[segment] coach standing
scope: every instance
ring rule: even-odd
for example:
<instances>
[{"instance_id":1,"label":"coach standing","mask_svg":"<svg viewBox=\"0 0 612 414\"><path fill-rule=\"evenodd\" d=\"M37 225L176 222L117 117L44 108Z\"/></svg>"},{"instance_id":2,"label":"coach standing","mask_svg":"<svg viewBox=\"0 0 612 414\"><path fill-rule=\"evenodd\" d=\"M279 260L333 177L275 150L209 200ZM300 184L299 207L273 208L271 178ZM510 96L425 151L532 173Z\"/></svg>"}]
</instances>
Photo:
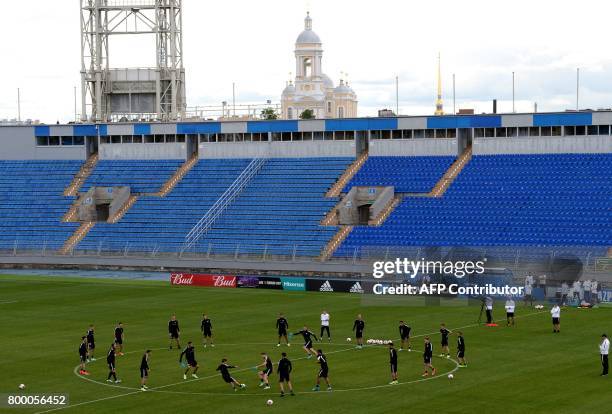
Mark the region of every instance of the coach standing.
<instances>
[{"instance_id":1,"label":"coach standing","mask_svg":"<svg viewBox=\"0 0 612 414\"><path fill-rule=\"evenodd\" d=\"M602 376L607 376L609 367L608 362L608 358L610 343L610 341L605 333L602 336L602 340L599 346L602 366Z\"/></svg>"}]
</instances>

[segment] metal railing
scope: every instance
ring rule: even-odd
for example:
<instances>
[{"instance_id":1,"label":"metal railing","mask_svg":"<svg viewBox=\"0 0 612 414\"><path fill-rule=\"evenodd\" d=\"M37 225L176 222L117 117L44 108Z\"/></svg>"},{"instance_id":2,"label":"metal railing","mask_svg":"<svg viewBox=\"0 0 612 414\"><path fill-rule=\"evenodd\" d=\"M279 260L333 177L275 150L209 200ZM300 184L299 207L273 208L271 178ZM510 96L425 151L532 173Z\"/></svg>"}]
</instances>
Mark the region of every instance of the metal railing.
<instances>
[{"instance_id":1,"label":"metal railing","mask_svg":"<svg viewBox=\"0 0 612 414\"><path fill-rule=\"evenodd\" d=\"M437 247L416 247L412 248L390 247L357 247L333 256L323 263L331 264L370 265L375 261L393 261L397 258L412 260L463 260L487 257L486 267L512 271L515 277L524 277L524 272L532 271L552 274L563 271L559 266L569 259L571 268L578 262L582 267L582 272L592 272L601 280L609 279L612 284L612 259L606 257L605 249L580 247L551 248L471 247L467 252L465 248ZM38 245L23 244L16 240L8 247L0 248L0 257L75 257L147 259L192 260L228 262L228 268L237 261L269 263L321 263L319 255L320 246L303 244L279 243L275 242L255 244L250 240L240 244L231 244L216 242L200 243L190 251L182 250L180 245L173 245L154 243L130 243L120 244L111 240L101 241L95 246L71 249L67 254L60 253L61 246L52 245L44 238Z\"/></svg>"},{"instance_id":2,"label":"metal railing","mask_svg":"<svg viewBox=\"0 0 612 414\"><path fill-rule=\"evenodd\" d=\"M261 169L265 164L268 158L254 158L236 179L191 230L185 237L185 242L181 251L187 250L193 246L210 229L217 219L243 190L251 180Z\"/></svg>"}]
</instances>

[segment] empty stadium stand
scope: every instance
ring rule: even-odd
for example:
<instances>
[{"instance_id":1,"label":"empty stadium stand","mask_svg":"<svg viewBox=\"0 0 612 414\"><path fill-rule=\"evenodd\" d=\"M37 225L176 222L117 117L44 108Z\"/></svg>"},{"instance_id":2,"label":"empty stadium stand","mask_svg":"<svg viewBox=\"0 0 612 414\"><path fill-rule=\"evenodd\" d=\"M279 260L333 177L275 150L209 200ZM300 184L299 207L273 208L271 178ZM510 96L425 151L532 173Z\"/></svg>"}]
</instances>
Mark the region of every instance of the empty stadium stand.
<instances>
[{"instance_id":1,"label":"empty stadium stand","mask_svg":"<svg viewBox=\"0 0 612 414\"><path fill-rule=\"evenodd\" d=\"M546 154L542 155L504 155L474 156L442 197L436 198L407 196L381 227L356 227L337 250L334 256L350 256L367 247L397 246L600 246L604 253L606 247L612 244L612 154ZM426 188L417 183L423 177L431 185L432 175L405 168L398 172L396 165L412 165L413 160L394 163L378 163L369 167L372 171L365 182L372 182L370 178L376 176L392 185L405 189Z\"/></svg>"},{"instance_id":2,"label":"empty stadium stand","mask_svg":"<svg viewBox=\"0 0 612 414\"><path fill-rule=\"evenodd\" d=\"M348 192L353 186L395 186L395 193L429 193L435 185L455 160L453 156L418 156L404 157L382 156L370 156L362 167L347 185L344 192Z\"/></svg>"},{"instance_id":3,"label":"empty stadium stand","mask_svg":"<svg viewBox=\"0 0 612 414\"><path fill-rule=\"evenodd\" d=\"M76 197L68 197L63 195L64 190L71 182L83 163L79 161L31 161L0 161L0 249L59 249L75 230L79 227L80 223L69 223L61 222L62 217L70 207Z\"/></svg>"},{"instance_id":4,"label":"empty stadium stand","mask_svg":"<svg viewBox=\"0 0 612 414\"><path fill-rule=\"evenodd\" d=\"M323 247L335 232L335 228L319 226L319 222L330 208L336 203L337 199L325 198L324 194L352 162L352 158L302 158L298 159L270 159L192 250L201 252L230 253L258 253L318 256ZM183 246L186 235L252 160L249 159L200 160L164 198L142 196L117 224L98 223L76 248L90 250L115 250L160 251L179 252ZM133 174L143 169L137 161L131 170ZM129 182L141 182L137 177L127 177ZM91 175L91 185L99 185ZM122 169L122 174L126 174L130 167Z\"/></svg>"},{"instance_id":5,"label":"empty stadium stand","mask_svg":"<svg viewBox=\"0 0 612 414\"><path fill-rule=\"evenodd\" d=\"M535 247L598 246L603 257L612 243L612 154L542 154L538 155L474 155L441 197L432 197L431 192L453 163L455 157L369 157L342 191L357 185L393 185L404 198L379 227L355 226L335 251L334 257L353 257L370 248L394 247L403 248L430 246L531 246ZM252 159L196 159L163 198L159 191L185 162L181 160L132 161L99 161L81 188L129 185L138 197L132 207L124 210L116 223L99 222L94 225L63 221L76 197L63 195L83 166L81 161L0 161L0 249L60 250L75 241L77 251L98 251L179 252L184 246L185 236L242 172ZM275 255L323 256L340 228L319 223L336 204L338 197L324 197L355 159L351 158L273 158L268 160L258 173L189 252L208 253ZM79 230L86 228L84 239L71 239Z\"/></svg>"},{"instance_id":6,"label":"empty stadium stand","mask_svg":"<svg viewBox=\"0 0 612 414\"><path fill-rule=\"evenodd\" d=\"M81 188L81 192L85 192L93 186L103 187L120 186L131 186L131 193L157 193L170 176L183 164L184 160L141 160L137 161L127 160L100 160L97 164Z\"/></svg>"}]
</instances>

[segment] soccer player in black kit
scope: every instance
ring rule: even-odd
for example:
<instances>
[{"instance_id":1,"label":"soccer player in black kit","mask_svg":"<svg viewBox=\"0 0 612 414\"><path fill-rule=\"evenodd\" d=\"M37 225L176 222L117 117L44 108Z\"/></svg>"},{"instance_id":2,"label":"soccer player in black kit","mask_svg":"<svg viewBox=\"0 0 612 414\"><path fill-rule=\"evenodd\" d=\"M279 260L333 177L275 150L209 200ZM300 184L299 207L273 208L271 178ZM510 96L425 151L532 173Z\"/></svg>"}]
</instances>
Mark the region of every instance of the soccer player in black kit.
<instances>
[{"instance_id":1,"label":"soccer player in black kit","mask_svg":"<svg viewBox=\"0 0 612 414\"><path fill-rule=\"evenodd\" d=\"M216 369L216 371L220 371L222 378L226 383L231 384L235 392L237 390L237 386L241 388L246 388L246 385L241 383L232 377L229 372L229 369L234 368L238 368L237 366L233 366L228 364L226 358L223 358L220 365Z\"/></svg>"},{"instance_id":2,"label":"soccer player in black kit","mask_svg":"<svg viewBox=\"0 0 612 414\"><path fill-rule=\"evenodd\" d=\"M457 340L457 356L459 363L459 367L466 367L467 365L465 358L465 343L462 332L458 330L457 335L458 335Z\"/></svg>"},{"instance_id":3,"label":"soccer player in black kit","mask_svg":"<svg viewBox=\"0 0 612 414\"><path fill-rule=\"evenodd\" d=\"M110 348L107 354L107 362L109 369L108 376L106 382L113 382L110 377L114 378L114 383L119 383L122 381L118 378L117 380L115 363L116 357L116 348L119 346L115 343L113 343Z\"/></svg>"},{"instance_id":4,"label":"soccer player in black kit","mask_svg":"<svg viewBox=\"0 0 612 414\"><path fill-rule=\"evenodd\" d=\"M280 397L284 397L285 393L284 389L284 385L286 382L291 396L295 395L293 391L292 384L290 380L290 374L292 370L292 365L291 361L287 357L287 355L284 351L281 355L282 357L278 364L277 370L278 376L279 374Z\"/></svg>"},{"instance_id":5,"label":"soccer player in black kit","mask_svg":"<svg viewBox=\"0 0 612 414\"><path fill-rule=\"evenodd\" d=\"M439 355L443 357L445 353L447 358L450 358L449 345L448 337L451 332L446 327L444 323L442 323L440 328L441 340L441 345L442 353Z\"/></svg>"},{"instance_id":6,"label":"soccer player in black kit","mask_svg":"<svg viewBox=\"0 0 612 414\"><path fill-rule=\"evenodd\" d=\"M89 372L85 369L86 367L87 355L87 338L86 336L82 336L81 341L78 352L79 352L80 365L79 374L82 375L89 375Z\"/></svg>"},{"instance_id":7,"label":"soccer player in black kit","mask_svg":"<svg viewBox=\"0 0 612 414\"><path fill-rule=\"evenodd\" d=\"M355 333L356 340L357 344L356 348L361 349L363 346L363 332L365 327L365 323L362 319L362 315L358 313L357 318L354 322L353 329L352 329Z\"/></svg>"},{"instance_id":8,"label":"soccer player in black kit","mask_svg":"<svg viewBox=\"0 0 612 414\"><path fill-rule=\"evenodd\" d=\"M179 339L180 335L180 331L179 324L178 320L176 319L176 315L173 314L170 321L168 323L168 329L170 341L169 345L169 349L172 350L173 346L173 342L176 342L177 350L181 348Z\"/></svg>"},{"instance_id":9,"label":"soccer player in black kit","mask_svg":"<svg viewBox=\"0 0 612 414\"><path fill-rule=\"evenodd\" d=\"M434 376L436 372L436 370L431 363L433 355L433 345L431 344L429 336L424 337L424 343L425 343L423 356L424 364L424 370L423 377L427 377L429 374L429 369L431 369L431 375Z\"/></svg>"},{"instance_id":10,"label":"soccer player in black kit","mask_svg":"<svg viewBox=\"0 0 612 414\"><path fill-rule=\"evenodd\" d=\"M91 324L88 330L86 335L87 339L88 355L88 360L91 361L96 361L95 357L94 356L95 347L94 330L94 326L95 325Z\"/></svg>"},{"instance_id":11,"label":"soccer player in black kit","mask_svg":"<svg viewBox=\"0 0 612 414\"><path fill-rule=\"evenodd\" d=\"M183 357L184 355L187 363L187 366L182 379L186 380L188 372L192 369L192 377L198 379L197 373L199 366L195 358L195 348L190 340L185 348L182 352L179 359L179 363L182 364Z\"/></svg>"},{"instance_id":12,"label":"soccer player in black kit","mask_svg":"<svg viewBox=\"0 0 612 414\"><path fill-rule=\"evenodd\" d=\"M404 350L404 346L407 345L408 352L409 351L411 351L410 340L410 335L411 327L407 325L406 325L404 321L400 321L399 324L399 330L401 341L400 347L399 351L400 351Z\"/></svg>"},{"instance_id":13,"label":"soccer player in black kit","mask_svg":"<svg viewBox=\"0 0 612 414\"><path fill-rule=\"evenodd\" d=\"M146 350L141 360L140 368L141 384L141 391L146 391L148 388L146 384L148 377L148 372L150 368L148 362L150 356L151 350Z\"/></svg>"},{"instance_id":14,"label":"soccer player in black kit","mask_svg":"<svg viewBox=\"0 0 612 414\"><path fill-rule=\"evenodd\" d=\"M123 354L124 356L123 351L124 329L122 323L123 322L119 322L114 331L114 337L115 337L114 341L117 346L118 349L119 347L118 353L121 357Z\"/></svg>"},{"instance_id":15,"label":"soccer player in black kit","mask_svg":"<svg viewBox=\"0 0 612 414\"><path fill-rule=\"evenodd\" d=\"M328 375L329 371L327 360L321 349L317 350L317 361L320 366L319 371L317 375L316 384L312 391L320 391L320 381L322 377L327 385L327 391L332 391L331 383L330 383Z\"/></svg>"},{"instance_id":16,"label":"soccer player in black kit","mask_svg":"<svg viewBox=\"0 0 612 414\"><path fill-rule=\"evenodd\" d=\"M396 350L392 342L389 342L388 346L389 346L390 365L392 382L391 380L390 385L394 385L398 384L398 355Z\"/></svg>"},{"instance_id":17,"label":"soccer player in black kit","mask_svg":"<svg viewBox=\"0 0 612 414\"><path fill-rule=\"evenodd\" d=\"M317 340L318 340L317 336L312 332L308 330L308 329L305 325L303 329L303 330L293 334L291 335L302 335L304 339L304 343L303 348L307 354L309 360L314 354L316 357L317 353L312 349L313 340L312 342L312 337L314 337L316 341Z\"/></svg>"},{"instance_id":18,"label":"soccer player in black kit","mask_svg":"<svg viewBox=\"0 0 612 414\"><path fill-rule=\"evenodd\" d=\"M206 348L208 344L212 347L214 347L212 332L212 323L211 321L206 314L203 314L201 322L201 329L203 336L203 344Z\"/></svg>"},{"instance_id":19,"label":"soccer player in black kit","mask_svg":"<svg viewBox=\"0 0 612 414\"><path fill-rule=\"evenodd\" d=\"M259 387L264 387L264 389L270 389L269 381L269 377L273 372L273 364L271 360L268 355L264 352L262 352L261 355L263 359L262 363L256 366L256 368L264 368L258 372L258 374L260 381Z\"/></svg>"},{"instance_id":20,"label":"soccer player in black kit","mask_svg":"<svg viewBox=\"0 0 612 414\"><path fill-rule=\"evenodd\" d=\"M278 342L277 347L280 347L281 343L281 339L284 338L285 341L287 346L290 346L288 338L287 331L289 327L288 321L287 320L281 312L276 322L276 327L278 331Z\"/></svg>"}]
</instances>

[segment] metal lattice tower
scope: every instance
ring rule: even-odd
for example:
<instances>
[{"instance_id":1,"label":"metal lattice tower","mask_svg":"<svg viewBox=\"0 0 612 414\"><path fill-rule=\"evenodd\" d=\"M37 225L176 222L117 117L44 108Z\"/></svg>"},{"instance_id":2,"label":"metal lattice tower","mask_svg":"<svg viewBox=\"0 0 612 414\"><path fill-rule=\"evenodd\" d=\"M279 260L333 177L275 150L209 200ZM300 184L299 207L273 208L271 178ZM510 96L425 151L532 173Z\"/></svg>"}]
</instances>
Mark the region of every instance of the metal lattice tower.
<instances>
[{"instance_id":1,"label":"metal lattice tower","mask_svg":"<svg viewBox=\"0 0 612 414\"><path fill-rule=\"evenodd\" d=\"M81 82L82 98L81 121L108 121L124 118L130 119L139 118L167 120L175 120L182 117L186 108L185 87L185 74L183 66L182 17L182 0L80 0L81 18ZM109 68L109 36L114 35L138 35L151 34L156 36L156 68Z\"/></svg>"}]
</instances>

